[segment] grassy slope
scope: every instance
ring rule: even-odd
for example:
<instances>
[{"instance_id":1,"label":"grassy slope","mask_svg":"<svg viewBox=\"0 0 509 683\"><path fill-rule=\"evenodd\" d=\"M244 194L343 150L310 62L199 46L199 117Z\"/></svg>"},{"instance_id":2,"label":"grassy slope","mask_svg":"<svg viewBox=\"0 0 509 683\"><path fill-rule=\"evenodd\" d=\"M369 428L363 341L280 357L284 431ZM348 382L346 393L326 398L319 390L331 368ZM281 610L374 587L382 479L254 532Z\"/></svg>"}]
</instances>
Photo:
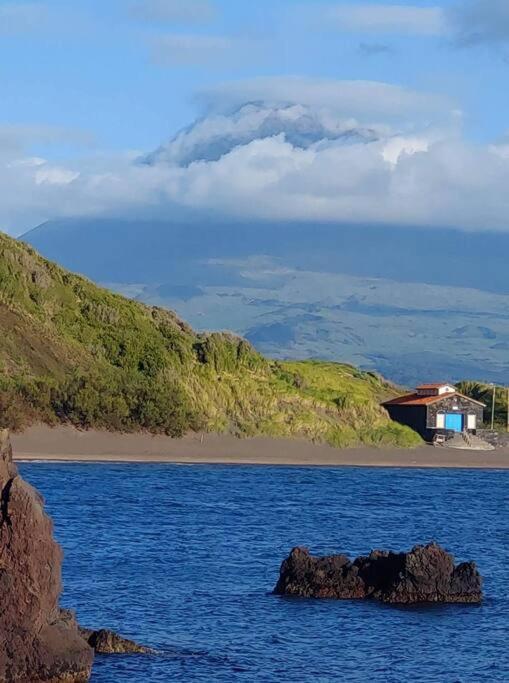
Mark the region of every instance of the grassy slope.
<instances>
[{"instance_id":1,"label":"grassy slope","mask_svg":"<svg viewBox=\"0 0 509 683\"><path fill-rule=\"evenodd\" d=\"M372 374L362 373L348 365L314 362L275 363L263 358L245 341L229 334L199 335L169 311L148 307L114 294L41 258L33 249L0 233L0 416L13 427L41 419L47 422L70 421L80 426L128 430L145 429L179 435L193 428L247 435L298 436L342 446L361 444L416 445L420 441L412 431L390 422L378 402L394 393L390 385Z\"/></svg>"}]
</instances>

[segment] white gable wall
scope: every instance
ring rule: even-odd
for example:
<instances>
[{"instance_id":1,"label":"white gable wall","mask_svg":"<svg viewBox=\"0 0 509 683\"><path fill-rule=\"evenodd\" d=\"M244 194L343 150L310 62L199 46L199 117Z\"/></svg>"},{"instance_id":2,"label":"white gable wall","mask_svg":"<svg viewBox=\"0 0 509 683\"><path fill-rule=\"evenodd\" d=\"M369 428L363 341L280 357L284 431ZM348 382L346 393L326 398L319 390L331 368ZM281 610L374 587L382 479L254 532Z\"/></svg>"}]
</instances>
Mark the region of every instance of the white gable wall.
<instances>
[{"instance_id":1,"label":"white gable wall","mask_svg":"<svg viewBox=\"0 0 509 683\"><path fill-rule=\"evenodd\" d=\"M444 394L456 392L456 388L452 385L444 385L438 388L438 395L442 395Z\"/></svg>"}]
</instances>

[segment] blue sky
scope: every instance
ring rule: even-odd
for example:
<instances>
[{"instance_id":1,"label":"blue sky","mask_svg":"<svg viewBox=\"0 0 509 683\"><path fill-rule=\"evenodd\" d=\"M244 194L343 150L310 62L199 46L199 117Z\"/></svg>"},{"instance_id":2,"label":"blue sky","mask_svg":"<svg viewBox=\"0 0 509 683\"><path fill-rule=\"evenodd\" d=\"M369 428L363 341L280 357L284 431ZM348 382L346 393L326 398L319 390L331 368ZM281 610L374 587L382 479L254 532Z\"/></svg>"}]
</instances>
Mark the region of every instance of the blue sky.
<instances>
[{"instance_id":1,"label":"blue sky","mask_svg":"<svg viewBox=\"0 0 509 683\"><path fill-rule=\"evenodd\" d=\"M0 71L2 102L0 113L0 158L8 159L11 177L20 160L37 156L46 162L70 164L76 173L85 173L79 164L90 164L106 173L105 157L152 150L207 111L207 103L217 103L226 91L240 105L244 92L265 98L264 88L246 87L250 83L269 83L271 78L300 77L305 101L313 82L334 84L339 93L343 82L374 81L443 101L442 111L431 115L427 123L449 128L451 117L456 117L454 137L461 134L463 143L475 146L500 142L509 130L509 2L505 0L442 0L387 3L382 1L320 2L306 0L72 0L0 1ZM44 197L44 207L25 217L12 208L0 217L11 231L20 230L26 222L51 216L51 201ZM377 120L377 101L367 96L363 103L365 121ZM72 196L66 199L67 213L73 213ZM407 116L405 131L414 124ZM275 90L271 85L267 92L273 99ZM82 204L77 200L75 212L80 213ZM445 214L443 224L452 223Z\"/></svg>"},{"instance_id":2,"label":"blue sky","mask_svg":"<svg viewBox=\"0 0 509 683\"><path fill-rule=\"evenodd\" d=\"M259 0L255 3L233 0L199 3L195 20L185 12L163 21L154 9L154 19L150 22L150 2L144 18L140 3L123 0L75 0L71 3L48 0L34 3L0 2L1 9L26 6L28 16L33 10L34 24L19 19L16 25L1 32L0 53L3 121L79 129L95 137L99 146L148 149L192 121L198 112L193 96L216 82L271 75L301 75L342 79L360 79L382 81L452 96L465 112L465 127L470 136L480 139L495 137L509 129L509 63L504 58L504 46L492 43L468 48L456 46L454 35L401 34L394 30L353 30L327 26L320 19L328 3L285 0ZM205 51L193 63L186 55L157 59L156 40L177 36L197 38L218 37L231 42L216 59ZM418 7L450 7L459 3L415 2L400 4ZM203 21L199 21L199 5L203 6ZM369 2L383 6L388 3Z\"/></svg>"}]
</instances>

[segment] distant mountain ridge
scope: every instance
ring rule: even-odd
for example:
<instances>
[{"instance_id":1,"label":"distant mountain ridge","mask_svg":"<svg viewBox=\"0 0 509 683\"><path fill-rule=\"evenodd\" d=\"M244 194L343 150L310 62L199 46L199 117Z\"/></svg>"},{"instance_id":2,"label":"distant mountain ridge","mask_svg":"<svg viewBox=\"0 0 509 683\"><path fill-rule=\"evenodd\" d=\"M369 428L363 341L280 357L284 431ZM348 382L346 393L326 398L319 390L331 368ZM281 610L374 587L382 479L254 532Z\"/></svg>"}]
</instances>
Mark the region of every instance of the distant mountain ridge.
<instances>
[{"instance_id":1,"label":"distant mountain ridge","mask_svg":"<svg viewBox=\"0 0 509 683\"><path fill-rule=\"evenodd\" d=\"M208 271L207 262L212 259L230 260L261 256L280 259L282 263L300 269L367 277L392 279L397 283L411 282L473 288L488 292L509 294L509 280L506 276L505 265L509 257L509 235L501 233L471 233L450 229L384 227L323 223L252 221L235 220L201 212L184 212L163 220L151 220L116 218L80 218L49 221L25 233L21 237L48 258L100 282L137 283L163 283L172 280L174 284L190 284L182 276L187 272L194 285L207 284L207 277L200 278L198 265Z\"/></svg>"},{"instance_id":2,"label":"distant mountain ridge","mask_svg":"<svg viewBox=\"0 0 509 683\"><path fill-rule=\"evenodd\" d=\"M238 222L199 212L177 214L166 222L117 219L79 219L46 223L22 237L46 256L127 296L176 310L200 330L230 329L251 339L259 351L278 358L317 358L349 362L367 369L375 369L398 383L412 385L438 376L458 380L466 378L509 383L509 281L505 273L509 255L509 235L494 233L478 234L448 230L279 222Z\"/></svg>"}]
</instances>

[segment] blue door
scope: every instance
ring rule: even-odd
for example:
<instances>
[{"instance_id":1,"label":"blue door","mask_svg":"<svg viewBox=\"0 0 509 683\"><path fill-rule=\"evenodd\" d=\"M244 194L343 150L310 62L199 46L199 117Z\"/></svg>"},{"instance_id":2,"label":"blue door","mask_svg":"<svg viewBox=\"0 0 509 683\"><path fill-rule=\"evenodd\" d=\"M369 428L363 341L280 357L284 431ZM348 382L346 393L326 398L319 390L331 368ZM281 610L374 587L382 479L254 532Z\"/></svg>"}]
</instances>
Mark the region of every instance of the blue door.
<instances>
[{"instance_id":1,"label":"blue door","mask_svg":"<svg viewBox=\"0 0 509 683\"><path fill-rule=\"evenodd\" d=\"M454 413L448 413L445 417L445 425L446 429L451 431L458 432L463 432L464 417L462 414Z\"/></svg>"}]
</instances>

